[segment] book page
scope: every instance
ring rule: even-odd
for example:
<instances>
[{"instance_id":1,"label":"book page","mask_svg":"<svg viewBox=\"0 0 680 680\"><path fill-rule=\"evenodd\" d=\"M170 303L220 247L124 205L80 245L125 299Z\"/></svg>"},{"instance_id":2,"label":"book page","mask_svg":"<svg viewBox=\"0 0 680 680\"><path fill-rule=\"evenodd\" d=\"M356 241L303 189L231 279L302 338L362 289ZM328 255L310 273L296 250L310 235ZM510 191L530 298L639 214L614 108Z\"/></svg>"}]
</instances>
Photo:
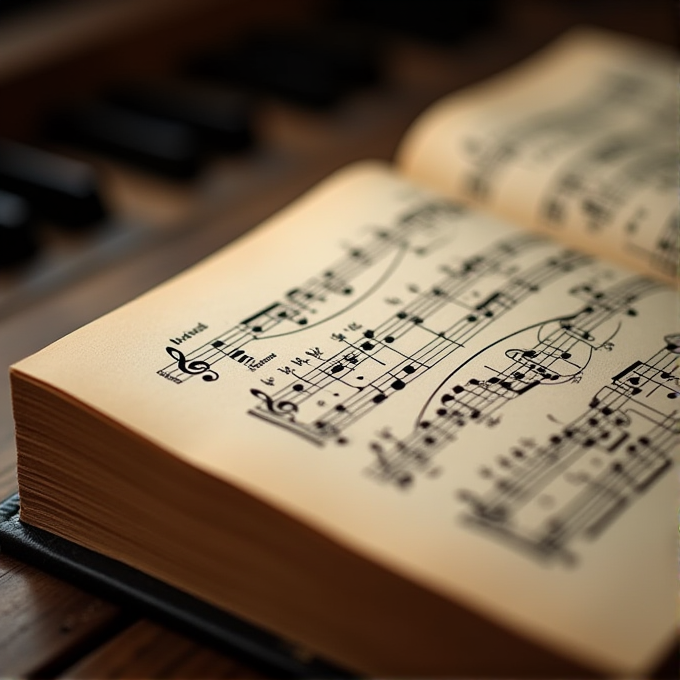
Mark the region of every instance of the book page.
<instances>
[{"instance_id":1,"label":"book page","mask_svg":"<svg viewBox=\"0 0 680 680\"><path fill-rule=\"evenodd\" d=\"M242 488L360 554L555 649L609 671L631 672L652 663L672 638L675 621L676 563L676 480L672 470L678 420L679 331L673 311L675 294L662 284L607 265L415 187L377 162L344 170L261 227L191 270L18 364L15 369L62 390L165 448L170 454Z\"/></svg>"},{"instance_id":2,"label":"book page","mask_svg":"<svg viewBox=\"0 0 680 680\"><path fill-rule=\"evenodd\" d=\"M419 119L407 135L399 153L400 166L407 175L427 185L578 247L670 282L676 278L678 262L677 167L677 61L660 48L590 29L576 29L522 64L486 82L438 102Z\"/></svg>"}]
</instances>

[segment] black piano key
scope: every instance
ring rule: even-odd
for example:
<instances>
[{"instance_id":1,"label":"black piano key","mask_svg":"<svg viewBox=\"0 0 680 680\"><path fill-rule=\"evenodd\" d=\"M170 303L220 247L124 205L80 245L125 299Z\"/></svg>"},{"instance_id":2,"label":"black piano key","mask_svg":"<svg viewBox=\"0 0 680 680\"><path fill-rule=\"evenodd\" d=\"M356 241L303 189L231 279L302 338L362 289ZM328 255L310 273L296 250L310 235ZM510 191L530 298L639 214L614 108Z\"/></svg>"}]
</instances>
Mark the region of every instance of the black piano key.
<instances>
[{"instance_id":1,"label":"black piano key","mask_svg":"<svg viewBox=\"0 0 680 680\"><path fill-rule=\"evenodd\" d=\"M199 76L217 79L312 107L324 107L332 105L353 88L373 82L377 77L377 68L374 53L362 46L335 38L324 40L311 36L289 35L255 37L234 50L210 54L196 60L190 66L191 72Z\"/></svg>"},{"instance_id":2,"label":"black piano key","mask_svg":"<svg viewBox=\"0 0 680 680\"><path fill-rule=\"evenodd\" d=\"M28 201L37 213L63 226L74 228L83 228L100 221L106 214L98 189L96 176L92 168L87 164L15 142L0 140L0 188L20 195Z\"/></svg>"},{"instance_id":3,"label":"black piano key","mask_svg":"<svg viewBox=\"0 0 680 680\"><path fill-rule=\"evenodd\" d=\"M191 68L192 74L225 82L230 85L239 85L254 91L273 95L292 102L314 107L324 107L332 105L342 96L344 89L328 65L318 60L308 58L287 50L282 56L277 49L250 45L240 49L234 53L213 53L193 62Z\"/></svg>"},{"instance_id":4,"label":"black piano key","mask_svg":"<svg viewBox=\"0 0 680 680\"><path fill-rule=\"evenodd\" d=\"M156 117L101 102L92 102L59 112L51 117L47 125L47 134L57 140L116 157L148 170L175 178L190 178L197 174L201 162L202 148L198 133L185 124Z\"/></svg>"},{"instance_id":5,"label":"black piano key","mask_svg":"<svg viewBox=\"0 0 680 680\"><path fill-rule=\"evenodd\" d=\"M0 191L0 268L6 268L19 264L34 255L38 249L38 243L33 213L27 201L16 194Z\"/></svg>"},{"instance_id":6,"label":"black piano key","mask_svg":"<svg viewBox=\"0 0 680 680\"><path fill-rule=\"evenodd\" d=\"M380 55L382 47L379 36L355 30L331 28L326 26L320 26L315 32L299 32L269 37L268 41L280 46L281 49L287 49L291 44L305 53L310 58L320 58L328 62L339 80L347 90L375 84L380 79Z\"/></svg>"},{"instance_id":7,"label":"black piano key","mask_svg":"<svg viewBox=\"0 0 680 680\"><path fill-rule=\"evenodd\" d=\"M204 144L210 147L229 152L244 150L253 144L253 139L251 107L246 97L236 93L205 90L178 83L174 84L138 84L118 89L108 95L107 100L115 105L145 114L188 125L199 134Z\"/></svg>"},{"instance_id":8,"label":"black piano key","mask_svg":"<svg viewBox=\"0 0 680 680\"><path fill-rule=\"evenodd\" d=\"M336 13L340 18L370 24L379 28L394 30L426 40L444 44L458 41L491 24L497 15L497 0L457 0L453 2L444 2L440 0L335 0Z\"/></svg>"},{"instance_id":9,"label":"black piano key","mask_svg":"<svg viewBox=\"0 0 680 680\"><path fill-rule=\"evenodd\" d=\"M6 17L9 18L15 14L24 14L33 10L35 6L38 6L42 4L48 4L51 2L55 2L55 0L0 0L0 22Z\"/></svg>"}]
</instances>

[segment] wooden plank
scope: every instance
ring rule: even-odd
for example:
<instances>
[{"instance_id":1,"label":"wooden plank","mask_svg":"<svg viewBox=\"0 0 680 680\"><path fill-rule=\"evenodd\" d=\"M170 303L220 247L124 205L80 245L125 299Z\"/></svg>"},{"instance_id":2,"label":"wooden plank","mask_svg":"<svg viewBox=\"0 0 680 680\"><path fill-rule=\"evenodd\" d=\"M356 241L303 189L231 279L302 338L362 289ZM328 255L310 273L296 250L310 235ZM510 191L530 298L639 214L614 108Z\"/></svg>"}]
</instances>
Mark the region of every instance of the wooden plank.
<instances>
[{"instance_id":1,"label":"wooden plank","mask_svg":"<svg viewBox=\"0 0 680 680\"><path fill-rule=\"evenodd\" d=\"M58 677L75 679L96 677L101 679L125 677L164 678L258 678L265 677L227 656L193 642L148 621L140 621L97 650L66 670Z\"/></svg>"},{"instance_id":2,"label":"wooden plank","mask_svg":"<svg viewBox=\"0 0 680 680\"><path fill-rule=\"evenodd\" d=\"M92 648L130 623L129 619L114 605L84 593L69 585L37 570L0 554L0 677L23 677L48 674L78 658L84 651Z\"/></svg>"}]
</instances>

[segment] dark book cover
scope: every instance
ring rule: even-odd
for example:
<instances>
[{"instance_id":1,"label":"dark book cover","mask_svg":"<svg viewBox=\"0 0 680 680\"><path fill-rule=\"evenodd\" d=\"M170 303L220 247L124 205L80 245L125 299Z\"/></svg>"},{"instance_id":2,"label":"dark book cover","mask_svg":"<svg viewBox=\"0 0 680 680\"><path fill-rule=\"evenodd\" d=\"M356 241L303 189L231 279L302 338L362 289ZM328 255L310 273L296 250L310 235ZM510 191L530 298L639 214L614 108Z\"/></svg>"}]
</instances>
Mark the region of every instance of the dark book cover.
<instances>
[{"instance_id":1,"label":"dark book cover","mask_svg":"<svg viewBox=\"0 0 680 680\"><path fill-rule=\"evenodd\" d=\"M329 663L301 652L296 646L241 619L126 565L20 521L19 516L19 498L17 494L0 503L0 552L23 561L105 599L113 600L137 613L253 666L272 677L329 678L350 678L351 674Z\"/></svg>"},{"instance_id":2,"label":"dark book cover","mask_svg":"<svg viewBox=\"0 0 680 680\"><path fill-rule=\"evenodd\" d=\"M296 646L241 619L126 565L20 521L19 516L19 498L17 494L0 503L0 552L30 564L105 599L114 600L130 610L257 668L270 677L293 678L351 678L356 676L343 669L303 652ZM655 679L678 679L680 668L680 646L676 644L664 660L649 677Z\"/></svg>"}]
</instances>

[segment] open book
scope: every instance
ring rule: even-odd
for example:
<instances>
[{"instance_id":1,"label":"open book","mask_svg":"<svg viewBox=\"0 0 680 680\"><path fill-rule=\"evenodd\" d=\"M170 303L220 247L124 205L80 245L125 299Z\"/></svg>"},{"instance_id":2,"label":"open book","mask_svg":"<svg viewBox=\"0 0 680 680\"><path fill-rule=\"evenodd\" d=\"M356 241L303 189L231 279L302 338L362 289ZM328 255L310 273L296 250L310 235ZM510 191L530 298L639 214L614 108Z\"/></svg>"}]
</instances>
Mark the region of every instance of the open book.
<instances>
[{"instance_id":1,"label":"open book","mask_svg":"<svg viewBox=\"0 0 680 680\"><path fill-rule=\"evenodd\" d=\"M394 167L371 161L344 169L243 238L181 275L12 367L22 519L126 563L297 642L353 671L370 674L639 675L653 667L677 636L677 477L673 470L678 427L680 333L674 289L677 251L674 62L656 49L590 30L575 31L512 71L434 105L407 134Z\"/></svg>"}]
</instances>

